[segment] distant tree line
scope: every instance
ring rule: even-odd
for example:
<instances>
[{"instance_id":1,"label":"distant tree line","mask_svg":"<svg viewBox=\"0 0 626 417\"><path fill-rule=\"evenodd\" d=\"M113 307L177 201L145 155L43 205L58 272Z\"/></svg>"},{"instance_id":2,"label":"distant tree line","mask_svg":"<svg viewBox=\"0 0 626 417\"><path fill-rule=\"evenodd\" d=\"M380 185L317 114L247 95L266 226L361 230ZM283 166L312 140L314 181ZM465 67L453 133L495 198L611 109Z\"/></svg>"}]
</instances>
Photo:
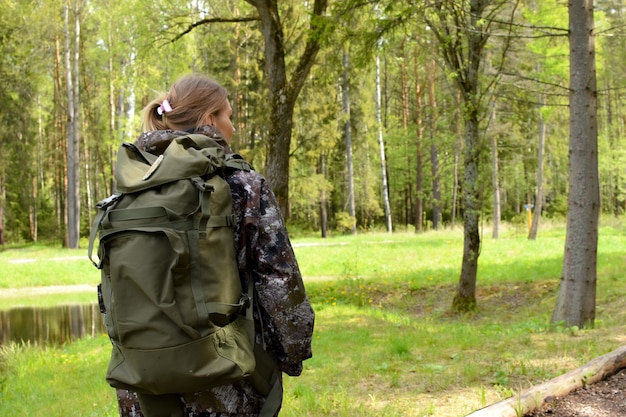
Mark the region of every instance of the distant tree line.
<instances>
[{"instance_id":1,"label":"distant tree line","mask_svg":"<svg viewBox=\"0 0 626 417\"><path fill-rule=\"evenodd\" d=\"M233 146L266 175L292 228L321 232L351 233L373 230L428 230L462 224L467 235L463 268L474 277L480 245L477 237L479 220L492 222L495 239L502 220L526 225L529 212L534 216L529 237L536 238L541 216L565 219L568 211L570 112L568 5L560 2L483 0L398 1L320 0L296 2L249 0L155 2L146 0L52 0L47 2L0 0L0 124L0 244L56 239L73 248L87 235L96 201L114 191L113 175L116 149L122 141L132 141L139 133L139 111L153 96L183 74L194 70L214 77L229 89L237 134ZM596 0L593 31L597 69L597 147L600 211L620 216L626 207L625 138L626 61L625 6L621 0Z\"/></svg>"}]
</instances>

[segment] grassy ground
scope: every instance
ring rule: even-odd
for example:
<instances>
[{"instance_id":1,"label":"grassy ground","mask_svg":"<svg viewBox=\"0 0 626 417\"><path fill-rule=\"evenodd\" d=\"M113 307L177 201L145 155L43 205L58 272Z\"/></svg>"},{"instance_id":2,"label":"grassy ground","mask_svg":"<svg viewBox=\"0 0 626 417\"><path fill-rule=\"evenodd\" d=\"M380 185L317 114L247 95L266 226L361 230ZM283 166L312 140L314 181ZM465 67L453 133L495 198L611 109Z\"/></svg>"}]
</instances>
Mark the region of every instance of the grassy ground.
<instances>
[{"instance_id":1,"label":"grassy ground","mask_svg":"<svg viewBox=\"0 0 626 417\"><path fill-rule=\"evenodd\" d=\"M526 241L523 230L505 230L497 242L485 230L479 263L477 312L453 316L449 311L460 269L462 231L452 231L420 234L365 235L327 239L294 239L295 248L311 300L317 313L313 358L305 363L305 371L300 378L287 378L283 416L460 416L579 366L626 343L626 282L622 272L626 264L626 240L621 225L602 227L599 244L596 327L592 329L568 329L548 324L558 290L565 234L563 228L544 228L536 241ZM9 346L0 351L4 370L0 373L0 416L116 416L113 392L102 379L108 357L108 340L102 335L59 347ZM31 247L0 252L0 309L21 304L40 303L42 298L26 289L33 286L97 284L99 272L86 261L74 258L80 251L67 252L43 247ZM62 294L47 303L84 302L86 292ZM7 290L23 286L23 291ZM42 259L36 262L23 261L35 258Z\"/></svg>"}]
</instances>

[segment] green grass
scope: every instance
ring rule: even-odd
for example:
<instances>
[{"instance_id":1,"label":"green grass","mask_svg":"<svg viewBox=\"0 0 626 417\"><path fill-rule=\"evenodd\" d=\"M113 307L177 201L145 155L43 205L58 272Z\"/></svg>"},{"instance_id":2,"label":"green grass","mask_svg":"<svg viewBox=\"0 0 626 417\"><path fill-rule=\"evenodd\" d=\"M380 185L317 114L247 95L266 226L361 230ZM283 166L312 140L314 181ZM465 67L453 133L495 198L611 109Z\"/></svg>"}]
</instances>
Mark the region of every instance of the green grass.
<instances>
[{"instance_id":1,"label":"green grass","mask_svg":"<svg viewBox=\"0 0 626 417\"><path fill-rule=\"evenodd\" d=\"M306 362L302 377L285 379L285 401L281 417L304 416L461 416L526 388L560 375L626 343L626 281L623 274L626 264L626 236L619 223L601 228L599 245L596 324L594 329L567 329L550 326L549 319L556 301L565 239L564 228L555 227L544 230L536 241L528 241L518 229L505 230L496 242L485 230L478 274L478 311L463 315L452 315L449 310L460 270L462 231L448 231L419 234L380 234L335 237L327 240L311 238L294 240L295 249L316 314L316 325L313 343L314 357ZM12 415L45 416L90 415L116 416L112 390L102 381L108 355L108 342L105 336L81 340L60 348L11 345L2 351L3 364L0 417ZM63 281L95 285L99 277L88 261L67 261L62 268L50 265L45 277L28 277L29 286L47 286L63 280L62 275L82 275L82 279ZM29 256L23 249L0 252L0 310L21 297L3 295L1 288L18 287L4 277L5 267L15 276L32 274L26 264L9 263L10 259L23 259ZM67 252L45 248L28 249L31 256L48 259ZM82 302L83 292L62 295L54 302ZM49 398L59 398L53 409L44 407Z\"/></svg>"},{"instance_id":2,"label":"green grass","mask_svg":"<svg viewBox=\"0 0 626 417\"><path fill-rule=\"evenodd\" d=\"M13 345L2 348L0 380L0 417L32 416L74 416L78 417L117 416L117 411L114 391L110 389L102 377L102 369L106 368L109 342L105 335L95 338L86 338L79 341L59 348L47 347L38 348L28 345Z\"/></svg>"},{"instance_id":3,"label":"green grass","mask_svg":"<svg viewBox=\"0 0 626 417\"><path fill-rule=\"evenodd\" d=\"M0 267L2 271L0 278L0 289L7 288L20 288L38 286L93 284L97 283L99 279L99 272L87 258L87 251L83 249L65 249L42 245L35 245L8 249L0 252Z\"/></svg>"}]
</instances>

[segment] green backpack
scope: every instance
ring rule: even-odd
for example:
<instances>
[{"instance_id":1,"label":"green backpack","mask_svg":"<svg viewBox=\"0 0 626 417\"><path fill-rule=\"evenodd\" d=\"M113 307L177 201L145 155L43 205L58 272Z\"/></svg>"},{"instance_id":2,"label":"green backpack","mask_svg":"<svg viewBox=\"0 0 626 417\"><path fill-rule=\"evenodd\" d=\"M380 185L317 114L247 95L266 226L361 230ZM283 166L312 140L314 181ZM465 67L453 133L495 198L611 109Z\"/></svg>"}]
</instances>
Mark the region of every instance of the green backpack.
<instances>
[{"instance_id":1,"label":"green backpack","mask_svg":"<svg viewBox=\"0 0 626 417\"><path fill-rule=\"evenodd\" d=\"M106 376L109 385L151 396L199 391L245 378L267 365L256 366L254 337L252 281L247 289L242 288L236 261L233 231L232 197L229 186L220 174L226 168L251 170L243 159L227 155L218 143L204 135L188 135L174 139L162 155L158 157L140 150L130 143L124 143L119 149L115 175L118 193L96 204L99 211L92 225L88 256L101 271L99 299L105 325L112 344L112 353ZM98 263L92 259L96 234L99 238ZM268 389L268 381L260 381Z\"/></svg>"}]
</instances>

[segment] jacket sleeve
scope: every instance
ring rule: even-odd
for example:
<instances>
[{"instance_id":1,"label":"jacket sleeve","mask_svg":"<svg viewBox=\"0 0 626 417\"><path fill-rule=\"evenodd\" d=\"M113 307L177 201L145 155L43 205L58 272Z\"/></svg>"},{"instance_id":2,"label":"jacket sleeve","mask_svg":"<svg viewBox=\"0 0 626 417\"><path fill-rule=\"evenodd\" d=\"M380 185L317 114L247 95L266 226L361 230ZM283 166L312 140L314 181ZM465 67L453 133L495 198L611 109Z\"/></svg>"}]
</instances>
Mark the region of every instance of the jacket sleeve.
<instances>
[{"instance_id":1,"label":"jacket sleeve","mask_svg":"<svg viewBox=\"0 0 626 417\"><path fill-rule=\"evenodd\" d=\"M252 192L249 196L246 218L244 222L244 235L247 235L248 269L254 280L257 297L257 324L260 328L267 351L277 360L282 371L292 376L300 375L302 371L302 361L312 356L311 343L314 324L314 312L307 298L301 275L283 218L274 195L262 177L258 187L248 188Z\"/></svg>"}]
</instances>

